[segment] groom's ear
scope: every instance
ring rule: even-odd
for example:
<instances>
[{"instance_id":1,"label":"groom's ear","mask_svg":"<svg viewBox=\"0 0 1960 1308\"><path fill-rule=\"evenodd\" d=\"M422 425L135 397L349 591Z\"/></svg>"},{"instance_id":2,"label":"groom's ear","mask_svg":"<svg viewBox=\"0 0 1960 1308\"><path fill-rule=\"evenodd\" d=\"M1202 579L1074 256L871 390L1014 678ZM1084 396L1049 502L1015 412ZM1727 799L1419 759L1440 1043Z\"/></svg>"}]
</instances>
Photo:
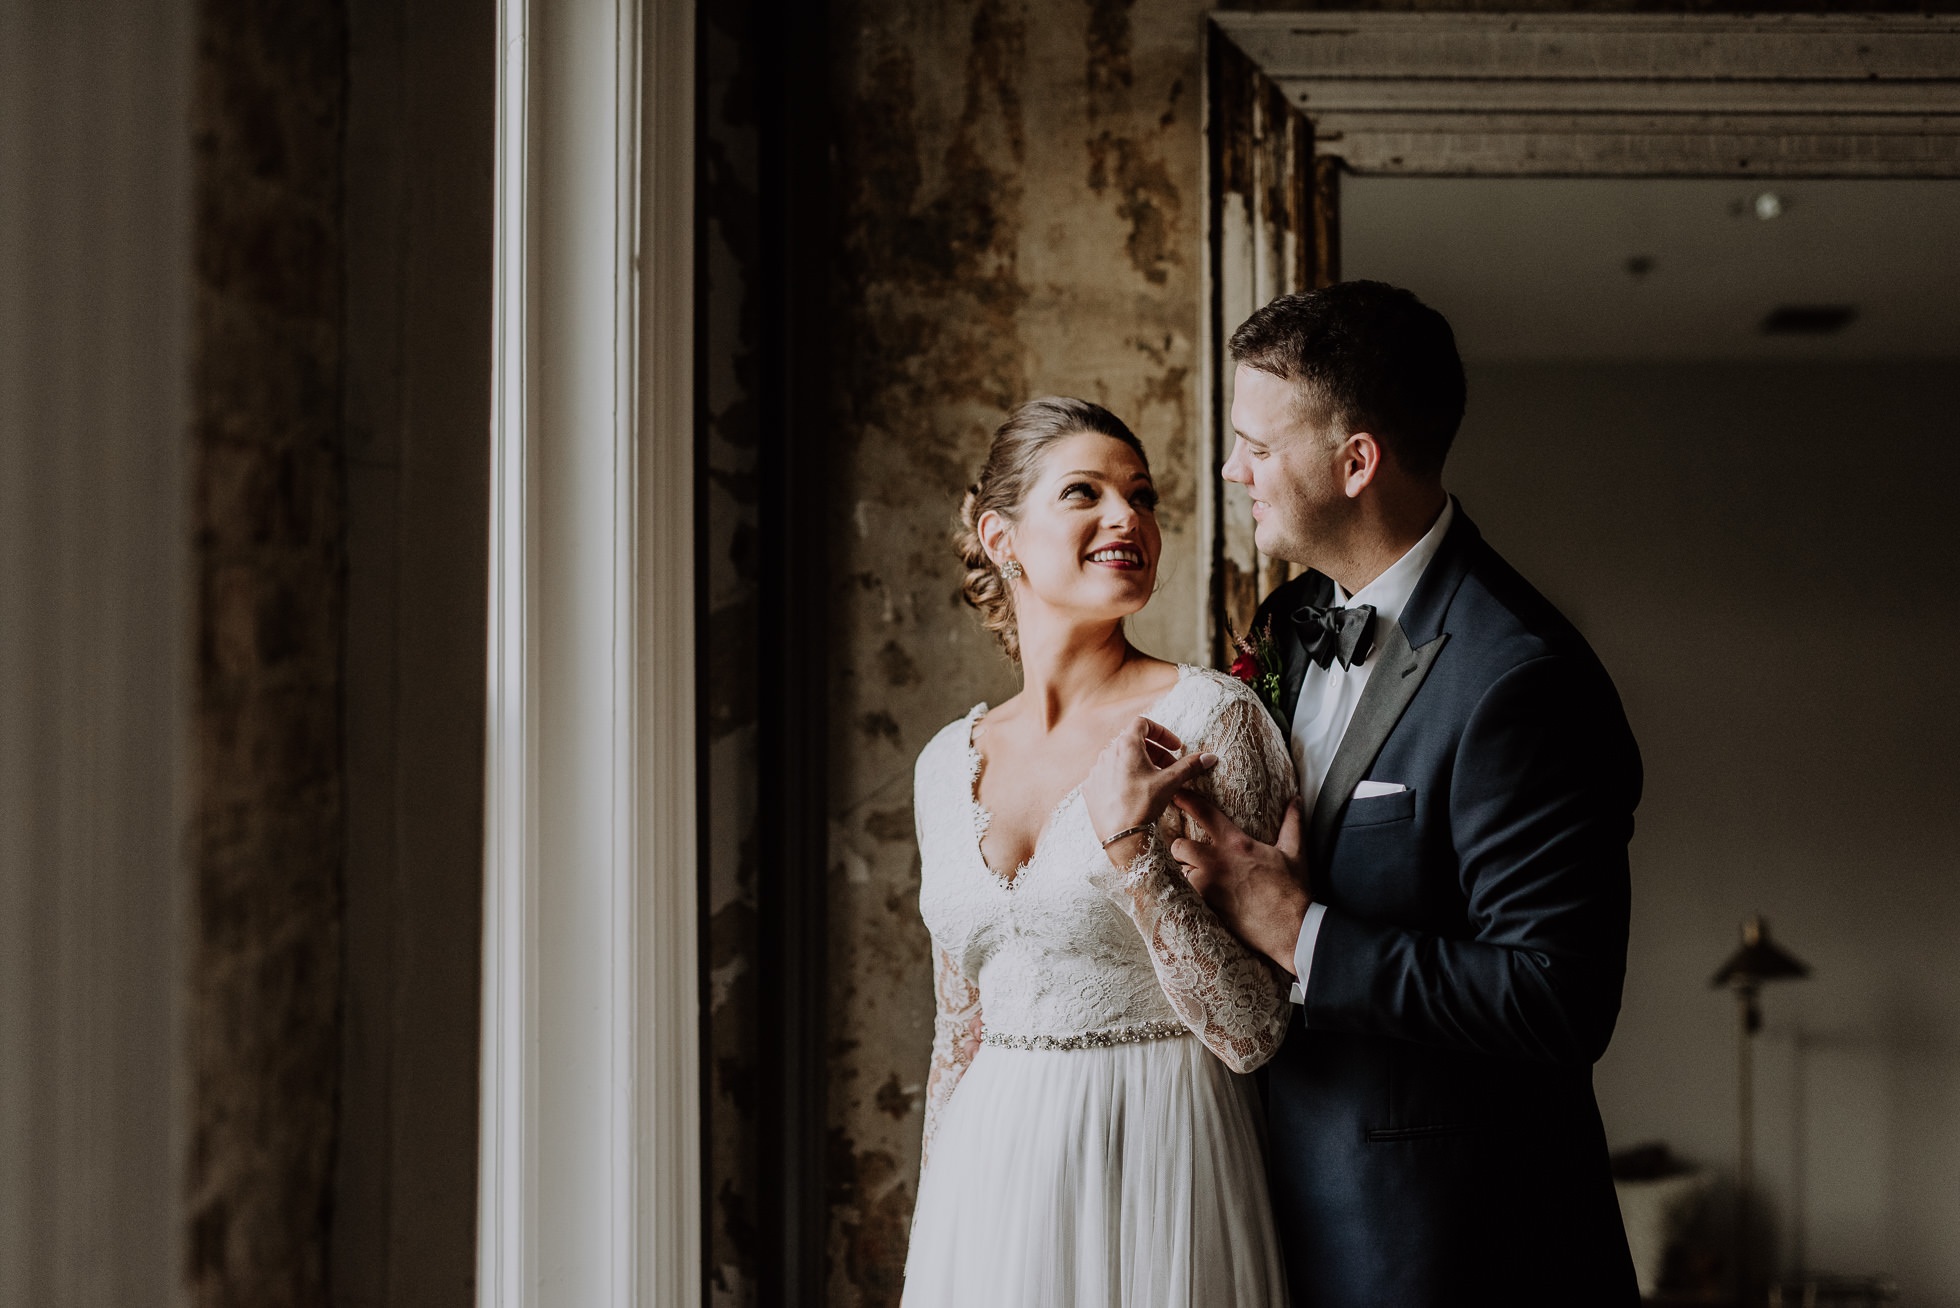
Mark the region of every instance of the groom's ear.
<instances>
[{"instance_id":1,"label":"groom's ear","mask_svg":"<svg viewBox=\"0 0 1960 1308\"><path fill-rule=\"evenodd\" d=\"M1374 481L1380 470L1385 453L1379 438L1366 431L1350 434L1341 448L1339 470L1346 496L1351 499L1358 498L1362 491Z\"/></svg>"}]
</instances>

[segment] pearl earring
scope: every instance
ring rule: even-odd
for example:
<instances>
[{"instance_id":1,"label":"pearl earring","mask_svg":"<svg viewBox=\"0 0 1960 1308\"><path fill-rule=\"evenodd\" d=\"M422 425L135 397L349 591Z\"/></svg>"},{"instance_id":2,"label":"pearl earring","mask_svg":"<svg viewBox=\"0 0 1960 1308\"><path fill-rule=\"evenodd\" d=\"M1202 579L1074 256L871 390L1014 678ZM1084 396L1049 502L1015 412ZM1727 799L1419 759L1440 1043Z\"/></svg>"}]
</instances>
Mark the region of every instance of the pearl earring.
<instances>
[{"instance_id":1,"label":"pearl earring","mask_svg":"<svg viewBox=\"0 0 1960 1308\"><path fill-rule=\"evenodd\" d=\"M1019 579L1024 576L1024 570L1021 564L1016 560L1010 560L999 567L1000 574L1003 579L1010 582Z\"/></svg>"}]
</instances>

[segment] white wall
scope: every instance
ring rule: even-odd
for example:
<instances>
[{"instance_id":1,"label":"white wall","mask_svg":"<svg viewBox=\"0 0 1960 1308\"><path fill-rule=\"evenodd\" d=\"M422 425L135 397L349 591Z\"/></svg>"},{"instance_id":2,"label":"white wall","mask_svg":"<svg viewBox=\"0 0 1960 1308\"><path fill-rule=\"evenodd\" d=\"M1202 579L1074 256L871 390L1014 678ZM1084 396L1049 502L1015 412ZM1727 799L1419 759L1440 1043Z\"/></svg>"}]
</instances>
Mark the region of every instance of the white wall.
<instances>
[{"instance_id":1,"label":"white wall","mask_svg":"<svg viewBox=\"0 0 1960 1308\"><path fill-rule=\"evenodd\" d=\"M177 0L29 0L0 7L0 1307L163 1305L180 1301L186 1264L180 1170L188 1147L182 1116L183 763L188 702L187 438L191 9Z\"/></svg>"},{"instance_id":2,"label":"white wall","mask_svg":"<svg viewBox=\"0 0 1960 1308\"><path fill-rule=\"evenodd\" d=\"M1735 1131L1733 1005L1707 984L1748 912L1767 913L1776 939L1814 967L1814 978L1769 989L1758 1067L1758 1177L1774 1210L1779 1264L1895 1274L1907 1305L1960 1305L1960 795L1960 681L1960 545L1954 538L1960 454L1960 369L1952 363L1472 364L1469 410L1449 480L1490 541L1580 625L1615 676L1643 751L1648 779L1633 847L1635 914L1625 1003L1617 1035L1594 1080L1614 1147L1660 1138L1694 1161L1730 1169Z\"/></svg>"}]
</instances>

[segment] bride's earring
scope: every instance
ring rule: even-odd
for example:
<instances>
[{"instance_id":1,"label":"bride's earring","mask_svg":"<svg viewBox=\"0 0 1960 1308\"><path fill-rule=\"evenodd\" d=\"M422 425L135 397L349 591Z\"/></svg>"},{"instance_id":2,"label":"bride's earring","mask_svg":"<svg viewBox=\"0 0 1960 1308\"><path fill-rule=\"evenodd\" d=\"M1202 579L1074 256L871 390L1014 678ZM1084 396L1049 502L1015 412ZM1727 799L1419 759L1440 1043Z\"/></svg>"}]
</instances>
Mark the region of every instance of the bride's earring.
<instances>
[{"instance_id":1,"label":"bride's earring","mask_svg":"<svg viewBox=\"0 0 1960 1308\"><path fill-rule=\"evenodd\" d=\"M1000 566L999 572L1003 580L1011 582L1024 576L1024 569L1018 561L1010 559Z\"/></svg>"}]
</instances>

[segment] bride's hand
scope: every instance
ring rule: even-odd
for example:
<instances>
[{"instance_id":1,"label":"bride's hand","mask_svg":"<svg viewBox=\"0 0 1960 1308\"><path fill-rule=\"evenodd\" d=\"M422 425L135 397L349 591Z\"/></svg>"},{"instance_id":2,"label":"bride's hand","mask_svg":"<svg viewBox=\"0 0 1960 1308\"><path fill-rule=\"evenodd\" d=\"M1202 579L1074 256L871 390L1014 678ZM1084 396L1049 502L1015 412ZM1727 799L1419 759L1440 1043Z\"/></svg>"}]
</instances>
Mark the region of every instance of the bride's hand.
<instances>
[{"instance_id":1,"label":"bride's hand","mask_svg":"<svg viewBox=\"0 0 1960 1308\"><path fill-rule=\"evenodd\" d=\"M1183 743L1165 727L1141 715L1106 746L1081 788L1086 810L1099 841L1104 841L1120 832L1154 821L1181 787L1210 771L1218 763L1217 755L1206 753L1181 756ZM1138 835L1116 844L1126 848Z\"/></svg>"}]
</instances>

